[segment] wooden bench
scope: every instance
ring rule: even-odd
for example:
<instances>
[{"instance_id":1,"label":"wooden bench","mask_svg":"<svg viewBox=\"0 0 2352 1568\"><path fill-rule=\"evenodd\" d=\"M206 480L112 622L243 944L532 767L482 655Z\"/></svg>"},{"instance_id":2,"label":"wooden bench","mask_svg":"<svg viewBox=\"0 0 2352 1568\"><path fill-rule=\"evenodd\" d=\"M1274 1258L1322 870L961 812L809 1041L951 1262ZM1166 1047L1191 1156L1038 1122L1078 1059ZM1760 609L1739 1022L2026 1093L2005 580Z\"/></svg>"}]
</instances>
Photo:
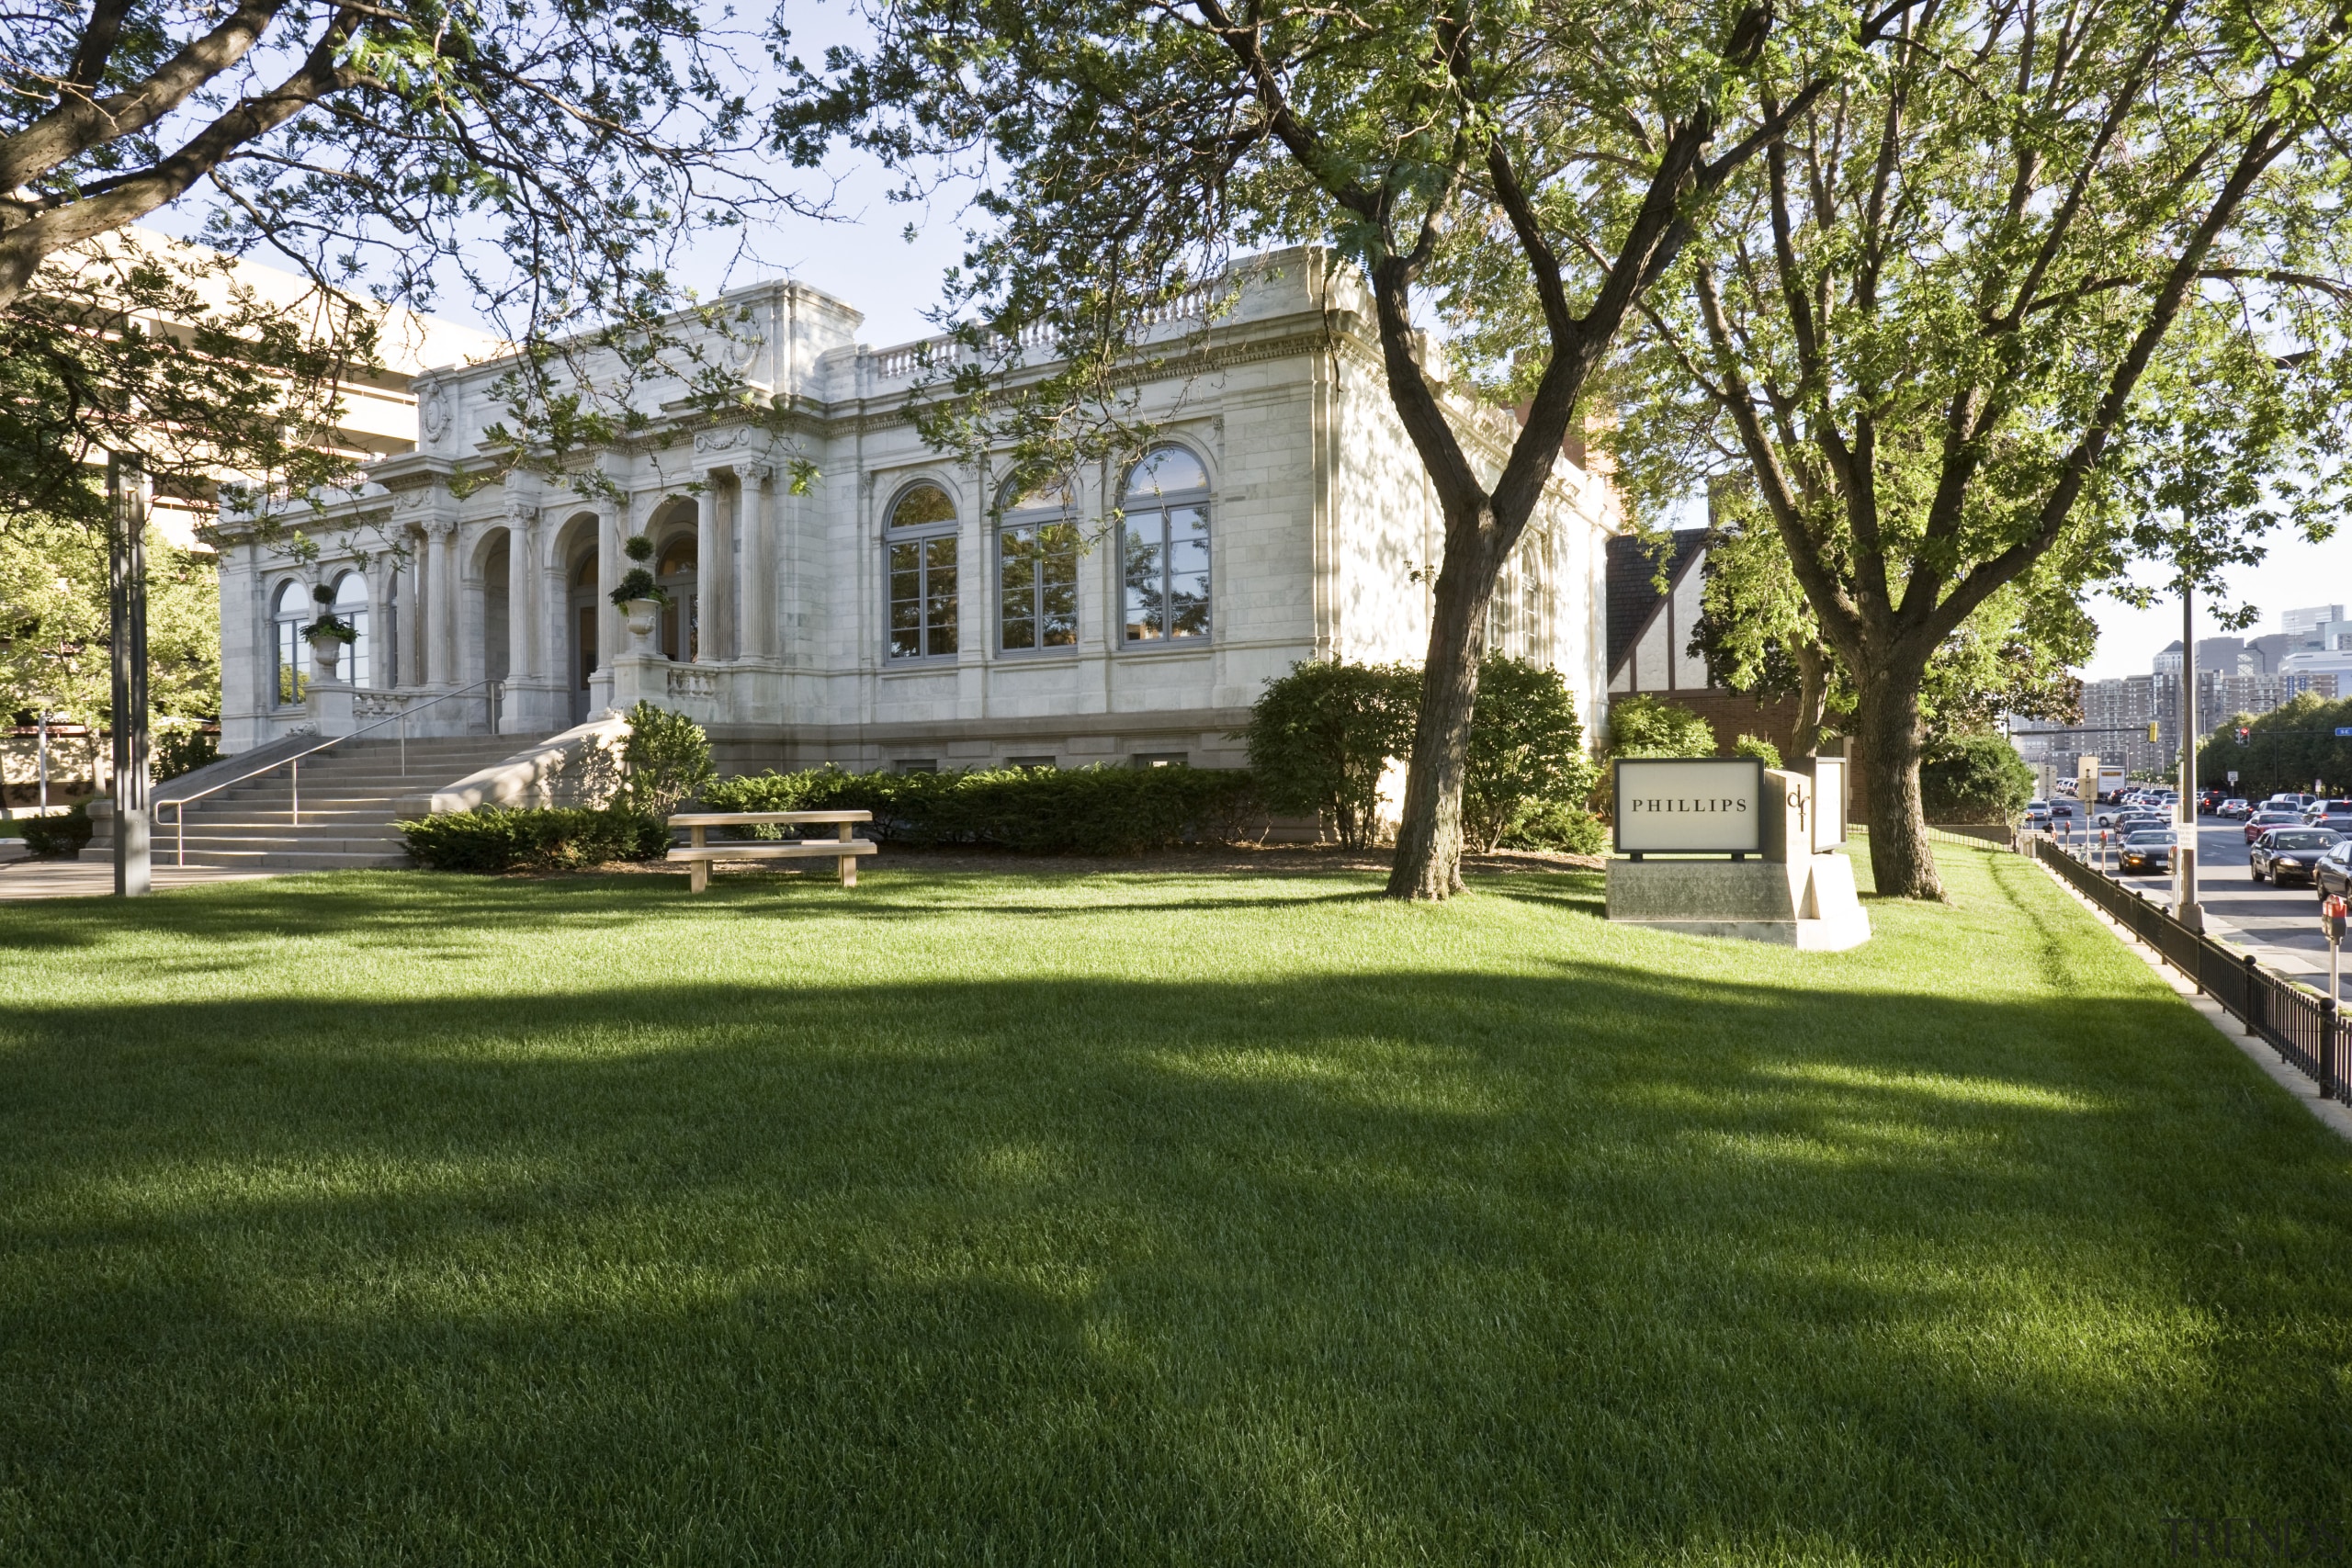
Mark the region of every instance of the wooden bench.
<instances>
[{"instance_id":1,"label":"wooden bench","mask_svg":"<svg viewBox=\"0 0 2352 1568\"><path fill-rule=\"evenodd\" d=\"M689 829L690 845L670 849L667 860L689 864L691 891L707 891L711 863L718 860L771 860L835 857L843 887L856 886L856 856L878 852L875 841L852 837L852 824L871 821L871 812L861 810L675 814L669 818L669 825ZM839 825L839 840L808 840L793 841L741 840L708 845L705 835L710 827L764 825Z\"/></svg>"}]
</instances>

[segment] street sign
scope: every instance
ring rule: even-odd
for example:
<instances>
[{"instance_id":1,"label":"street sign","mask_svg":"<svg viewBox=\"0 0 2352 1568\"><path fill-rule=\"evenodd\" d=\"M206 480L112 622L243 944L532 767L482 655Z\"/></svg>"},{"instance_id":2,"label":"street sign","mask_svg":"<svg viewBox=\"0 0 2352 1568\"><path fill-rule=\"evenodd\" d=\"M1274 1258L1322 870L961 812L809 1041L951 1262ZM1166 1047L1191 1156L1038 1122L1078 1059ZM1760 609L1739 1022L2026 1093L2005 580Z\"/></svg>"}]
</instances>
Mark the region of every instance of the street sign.
<instances>
[{"instance_id":1,"label":"street sign","mask_svg":"<svg viewBox=\"0 0 2352 1568\"><path fill-rule=\"evenodd\" d=\"M2335 730L2335 738L2352 738L2352 727L2337 727Z\"/></svg>"},{"instance_id":2,"label":"street sign","mask_svg":"<svg viewBox=\"0 0 2352 1568\"><path fill-rule=\"evenodd\" d=\"M2231 771L2226 775L2229 784L2233 787L2238 784L2240 775L2237 771Z\"/></svg>"}]
</instances>

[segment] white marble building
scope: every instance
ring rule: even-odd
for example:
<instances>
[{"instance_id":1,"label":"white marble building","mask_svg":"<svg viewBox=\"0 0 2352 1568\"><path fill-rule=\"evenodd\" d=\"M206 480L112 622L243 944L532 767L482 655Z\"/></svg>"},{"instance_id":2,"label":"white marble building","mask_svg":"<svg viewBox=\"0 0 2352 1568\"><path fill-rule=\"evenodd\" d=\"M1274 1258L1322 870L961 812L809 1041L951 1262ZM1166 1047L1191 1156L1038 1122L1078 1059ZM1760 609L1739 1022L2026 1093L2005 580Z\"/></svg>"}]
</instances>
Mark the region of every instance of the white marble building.
<instances>
[{"instance_id":1,"label":"white marble building","mask_svg":"<svg viewBox=\"0 0 2352 1568\"><path fill-rule=\"evenodd\" d=\"M499 360L420 376L418 450L376 462L363 486L297 521L316 555L249 535L222 552L223 745L239 752L306 728L332 735L406 710L410 732L546 735L642 696L692 715L710 729L725 766L953 767L1009 762L1239 762L1235 730L1267 680L1310 658L1419 659L1441 519L1386 396L1368 295L1321 252L1302 248L1252 260L1229 310L1163 329L1205 345L1138 391L1163 438L1139 463L1089 467L1054 493L1010 496L1001 465L955 461L926 446L906 415L921 370L917 345L876 351L856 342L857 311L795 282L758 285L723 297L738 323L704 345L738 379L757 416L718 420L678 412L683 385L645 389L648 431L580 457L625 500L520 474L455 493L449 477L485 459ZM1493 612L1495 643L1562 670L1597 727L1604 699L1603 544L1620 517L1612 491L1564 457ZM672 607L633 634L607 596L627 570L622 541L642 531ZM320 584L364 633L327 676L299 640ZM1457 425L1489 472L1499 465L1514 428L1509 412L1464 402ZM797 458L820 474L803 494L788 479Z\"/></svg>"}]
</instances>

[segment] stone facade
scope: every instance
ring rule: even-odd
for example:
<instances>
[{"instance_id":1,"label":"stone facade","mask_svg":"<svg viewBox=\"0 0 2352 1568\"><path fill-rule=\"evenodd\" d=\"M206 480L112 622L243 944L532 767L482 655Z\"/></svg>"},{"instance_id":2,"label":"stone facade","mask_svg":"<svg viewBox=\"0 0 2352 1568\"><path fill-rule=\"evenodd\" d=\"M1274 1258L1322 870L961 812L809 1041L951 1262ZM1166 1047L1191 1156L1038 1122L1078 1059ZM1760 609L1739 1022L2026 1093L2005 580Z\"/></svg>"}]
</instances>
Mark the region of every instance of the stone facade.
<instances>
[{"instance_id":1,"label":"stone facade","mask_svg":"<svg viewBox=\"0 0 2352 1568\"><path fill-rule=\"evenodd\" d=\"M711 731L724 766L956 767L1012 761L1238 763L1237 729L1266 681L1306 659L1418 660L1424 650L1441 519L1386 395L1368 296L1321 252L1299 248L1247 263L1230 309L1165 323L1163 369L1139 374L1134 391L1179 470L1205 478L1176 527L1206 528L1206 598L1182 636L1139 637L1142 547L1125 466L1102 463L1070 477L1066 510L1079 542L1059 592L1075 607L1050 646L1012 649L1001 463L969 463L925 446L907 415L925 372L921 344L876 352L855 342L856 310L790 281L737 290L718 302L731 326L691 340L701 359L732 376L751 413L733 419L683 414L683 384L643 386L631 401L653 416L645 432L581 455L563 484L521 474L455 493L449 479L489 457L502 361L419 378L419 449L373 465L363 486L291 519L318 547L308 558L253 533L222 554L223 747L237 752L306 726L332 734L405 711L410 733L550 733L642 696L693 716ZM1504 582L1492 625L1498 646L1562 670L1596 727L1604 688L1604 543L1621 516L1611 487L1565 457ZM673 606L632 632L608 597L626 570L625 537L650 536ZM322 584L365 626L362 642L330 670L294 639ZM918 648L892 640L893 595L909 611L893 541L922 536L929 579ZM1456 426L1490 476L1509 450L1511 415L1461 400ZM795 461L820 476L796 494ZM933 519L921 530L891 525L919 512Z\"/></svg>"}]
</instances>

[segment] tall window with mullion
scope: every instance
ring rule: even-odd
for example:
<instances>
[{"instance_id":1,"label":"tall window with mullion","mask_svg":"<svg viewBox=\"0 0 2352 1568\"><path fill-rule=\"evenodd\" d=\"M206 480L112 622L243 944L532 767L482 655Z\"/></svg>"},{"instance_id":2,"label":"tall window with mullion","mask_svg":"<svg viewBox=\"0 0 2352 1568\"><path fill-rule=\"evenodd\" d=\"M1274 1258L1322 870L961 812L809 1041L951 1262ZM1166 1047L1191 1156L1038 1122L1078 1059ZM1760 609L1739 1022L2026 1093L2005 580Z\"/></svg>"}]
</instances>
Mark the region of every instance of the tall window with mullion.
<instances>
[{"instance_id":1,"label":"tall window with mullion","mask_svg":"<svg viewBox=\"0 0 2352 1568\"><path fill-rule=\"evenodd\" d=\"M1206 637L1210 630L1210 552L1208 482L1204 466L1190 451L1172 446L1156 448L1132 468L1123 495L1123 569L1125 602L1125 640L1130 643Z\"/></svg>"},{"instance_id":2,"label":"tall window with mullion","mask_svg":"<svg viewBox=\"0 0 2352 1568\"><path fill-rule=\"evenodd\" d=\"M888 600L888 653L892 660L949 656L957 653L957 547L956 510L952 500L936 485L925 483L910 487L894 502L889 516L890 537L885 546Z\"/></svg>"},{"instance_id":3,"label":"tall window with mullion","mask_svg":"<svg viewBox=\"0 0 2352 1568\"><path fill-rule=\"evenodd\" d=\"M1000 581L1000 647L1002 651L1019 652L1075 646L1078 640L1077 609L1078 539L1074 496L1067 485L1057 480L1025 491L1017 481L1006 485L1000 497L997 536Z\"/></svg>"}]
</instances>

